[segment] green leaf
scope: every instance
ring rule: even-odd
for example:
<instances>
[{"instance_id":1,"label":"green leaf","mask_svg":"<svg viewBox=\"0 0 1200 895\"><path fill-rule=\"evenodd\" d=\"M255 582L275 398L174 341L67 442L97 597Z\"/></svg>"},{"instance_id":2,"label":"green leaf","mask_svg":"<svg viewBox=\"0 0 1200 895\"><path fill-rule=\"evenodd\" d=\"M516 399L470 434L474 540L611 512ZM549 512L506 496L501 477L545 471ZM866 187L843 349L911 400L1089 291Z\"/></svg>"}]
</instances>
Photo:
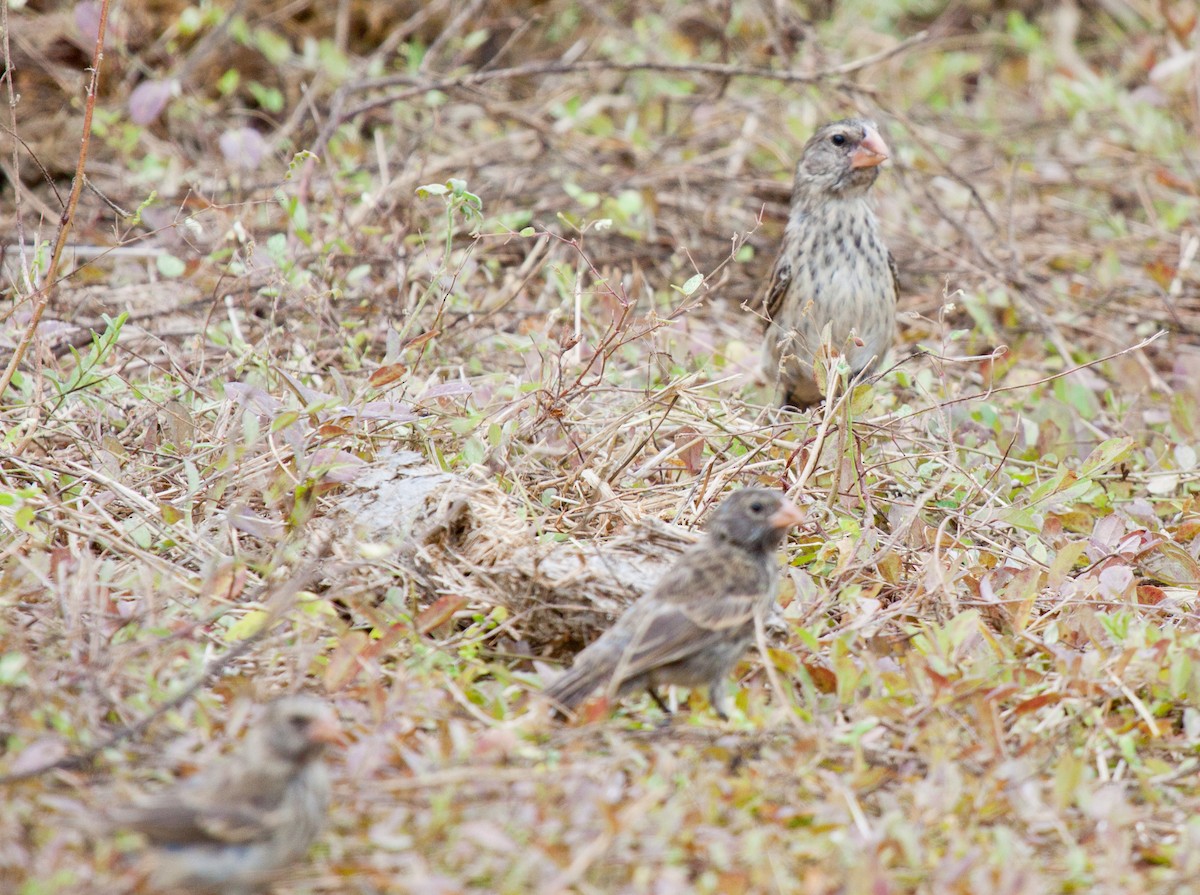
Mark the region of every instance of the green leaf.
<instances>
[{"instance_id":1,"label":"green leaf","mask_svg":"<svg viewBox=\"0 0 1200 895\"><path fill-rule=\"evenodd\" d=\"M0 685L9 686L19 686L28 682L28 676L23 671L27 661L27 656L13 652L0 656Z\"/></svg>"},{"instance_id":2,"label":"green leaf","mask_svg":"<svg viewBox=\"0 0 1200 895\"><path fill-rule=\"evenodd\" d=\"M1132 452L1135 440L1131 437L1121 437L1107 440L1096 447L1085 460L1080 469L1079 473L1080 477L1092 477L1101 472L1126 459Z\"/></svg>"},{"instance_id":3,"label":"green leaf","mask_svg":"<svg viewBox=\"0 0 1200 895\"><path fill-rule=\"evenodd\" d=\"M231 641L244 640L258 633L264 626L268 619L268 614L262 610L250 610L228 628L225 633L226 640Z\"/></svg>"},{"instance_id":4,"label":"green leaf","mask_svg":"<svg viewBox=\"0 0 1200 895\"><path fill-rule=\"evenodd\" d=\"M278 432L295 423L300 417L300 412L293 410L289 410L281 413L272 421L270 429L272 433Z\"/></svg>"},{"instance_id":5,"label":"green leaf","mask_svg":"<svg viewBox=\"0 0 1200 895\"><path fill-rule=\"evenodd\" d=\"M173 279L177 278L183 275L186 269L185 263L180 259L168 253L164 253L156 256L156 267L160 275L166 278Z\"/></svg>"},{"instance_id":6,"label":"green leaf","mask_svg":"<svg viewBox=\"0 0 1200 895\"><path fill-rule=\"evenodd\" d=\"M696 274L687 280L682 287L672 287L685 296L691 296L699 287L704 281L704 274Z\"/></svg>"}]
</instances>

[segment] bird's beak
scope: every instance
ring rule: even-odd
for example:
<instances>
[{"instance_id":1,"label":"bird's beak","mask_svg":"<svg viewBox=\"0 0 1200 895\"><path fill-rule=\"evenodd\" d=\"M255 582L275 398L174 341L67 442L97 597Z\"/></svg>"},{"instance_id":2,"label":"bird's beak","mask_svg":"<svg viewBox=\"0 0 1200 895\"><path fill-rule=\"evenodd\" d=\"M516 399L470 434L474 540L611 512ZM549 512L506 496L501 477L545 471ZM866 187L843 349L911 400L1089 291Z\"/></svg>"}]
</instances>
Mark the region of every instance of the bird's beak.
<instances>
[{"instance_id":1,"label":"bird's beak","mask_svg":"<svg viewBox=\"0 0 1200 895\"><path fill-rule=\"evenodd\" d=\"M308 739L315 743L338 744L345 744L344 732L336 717L330 716L317 718L308 729Z\"/></svg>"},{"instance_id":2,"label":"bird's beak","mask_svg":"<svg viewBox=\"0 0 1200 895\"><path fill-rule=\"evenodd\" d=\"M865 138L851 156L851 168L864 168L878 166L889 158L889 150L879 134L873 129L868 126L865 130Z\"/></svg>"},{"instance_id":3,"label":"bird's beak","mask_svg":"<svg viewBox=\"0 0 1200 895\"><path fill-rule=\"evenodd\" d=\"M780 507L768 520L772 527L779 529L786 529L794 525L801 524L806 518L804 513L791 501L784 500Z\"/></svg>"}]
</instances>

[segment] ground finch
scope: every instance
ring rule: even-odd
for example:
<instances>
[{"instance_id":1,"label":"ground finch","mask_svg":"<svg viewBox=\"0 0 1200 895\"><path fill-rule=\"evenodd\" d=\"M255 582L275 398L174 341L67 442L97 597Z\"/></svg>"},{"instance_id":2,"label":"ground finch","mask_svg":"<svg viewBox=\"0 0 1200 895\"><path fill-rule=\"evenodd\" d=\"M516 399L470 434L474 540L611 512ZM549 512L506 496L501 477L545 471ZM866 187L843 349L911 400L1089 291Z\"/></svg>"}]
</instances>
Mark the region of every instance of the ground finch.
<instances>
[{"instance_id":1,"label":"ground finch","mask_svg":"<svg viewBox=\"0 0 1200 895\"><path fill-rule=\"evenodd\" d=\"M856 339L845 355L853 374L873 369L890 348L894 335L898 281L894 263L883 241L867 195L889 153L873 121L847 118L821 127L805 146L796 170L788 223L763 304L768 321L763 366L768 379L778 384L781 404L804 408L820 401L821 394L813 375L813 358L825 339L839 353L853 335Z\"/></svg>"},{"instance_id":2,"label":"ground finch","mask_svg":"<svg viewBox=\"0 0 1200 895\"><path fill-rule=\"evenodd\" d=\"M599 687L615 697L644 687L662 704L654 688L664 685L708 686L711 705L722 718L726 717L723 689L726 678L755 636L755 615L766 611L774 597L778 573L774 555L789 527L803 520L801 512L780 494L752 487L734 493L715 510L704 539L680 556L653 589L629 607L612 628L579 654L572 668L545 691L560 708L572 709Z\"/></svg>"},{"instance_id":3,"label":"ground finch","mask_svg":"<svg viewBox=\"0 0 1200 895\"><path fill-rule=\"evenodd\" d=\"M320 758L326 744L340 737L340 728L332 709L317 698L294 695L273 702L237 752L173 788L138 805L114 811L109 818L118 826L143 832L153 847L149 857L151 887L159 891L248 895L265 890L282 869L302 858L323 827L330 800L329 776Z\"/></svg>"}]
</instances>

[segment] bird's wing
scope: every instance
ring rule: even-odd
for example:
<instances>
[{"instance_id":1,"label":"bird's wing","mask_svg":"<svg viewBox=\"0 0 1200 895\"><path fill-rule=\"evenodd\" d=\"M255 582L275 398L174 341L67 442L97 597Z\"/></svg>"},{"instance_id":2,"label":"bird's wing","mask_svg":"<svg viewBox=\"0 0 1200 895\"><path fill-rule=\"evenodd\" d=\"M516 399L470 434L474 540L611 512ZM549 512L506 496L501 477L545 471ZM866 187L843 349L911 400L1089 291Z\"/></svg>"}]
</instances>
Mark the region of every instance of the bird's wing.
<instances>
[{"instance_id":1,"label":"bird's wing","mask_svg":"<svg viewBox=\"0 0 1200 895\"><path fill-rule=\"evenodd\" d=\"M753 623L756 599L754 594L728 594L720 600L708 604L689 606L659 603L656 611L626 654L625 671L621 677L631 677L687 658L705 650L714 644L726 641L732 632Z\"/></svg>"},{"instance_id":2,"label":"bird's wing","mask_svg":"<svg viewBox=\"0 0 1200 895\"><path fill-rule=\"evenodd\" d=\"M249 805L226 804L220 807L212 805L197 806L180 799L171 802L163 801L118 813L114 817L121 825L142 833L153 843L164 845L240 844L266 839L278 824L277 812L261 810Z\"/></svg>"},{"instance_id":3,"label":"bird's wing","mask_svg":"<svg viewBox=\"0 0 1200 895\"><path fill-rule=\"evenodd\" d=\"M776 318L780 311L791 281L792 268L791 263L784 258L785 253L781 251L773 269L769 283L762 300L762 306L768 321Z\"/></svg>"},{"instance_id":4,"label":"bird's wing","mask_svg":"<svg viewBox=\"0 0 1200 895\"><path fill-rule=\"evenodd\" d=\"M898 303L900 295L900 280L898 268L895 258L892 252L888 249L887 254L887 261L893 282L893 292L894 300Z\"/></svg>"},{"instance_id":5,"label":"bird's wing","mask_svg":"<svg viewBox=\"0 0 1200 895\"><path fill-rule=\"evenodd\" d=\"M756 606L771 583L761 579L769 573L749 560L732 557L725 551L691 551L688 562L680 562L668 571L642 603L643 610L629 615L629 644L621 664L620 677L626 679L689 657L729 638L732 632L753 623Z\"/></svg>"},{"instance_id":6,"label":"bird's wing","mask_svg":"<svg viewBox=\"0 0 1200 895\"><path fill-rule=\"evenodd\" d=\"M143 805L127 809L115 816L122 825L145 834L153 843L165 844L239 844L268 838L280 823L280 805L287 782L256 767L258 774L238 773L247 769L233 765L226 765L162 794Z\"/></svg>"}]
</instances>

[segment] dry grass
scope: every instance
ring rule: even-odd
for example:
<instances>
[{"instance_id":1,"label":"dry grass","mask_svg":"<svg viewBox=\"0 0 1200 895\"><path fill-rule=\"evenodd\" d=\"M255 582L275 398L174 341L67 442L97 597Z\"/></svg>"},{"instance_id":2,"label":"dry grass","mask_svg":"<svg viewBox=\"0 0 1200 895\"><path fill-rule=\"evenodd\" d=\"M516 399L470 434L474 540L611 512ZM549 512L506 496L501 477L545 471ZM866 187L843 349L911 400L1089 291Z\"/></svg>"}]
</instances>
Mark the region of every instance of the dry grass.
<instances>
[{"instance_id":1,"label":"dry grass","mask_svg":"<svg viewBox=\"0 0 1200 895\"><path fill-rule=\"evenodd\" d=\"M896 893L1185 892L1197 875L1200 516L1196 513L1200 304L1197 29L1187 3L1115 2L876 5L873 12L769 4L347 3L252 3L225 26L166 4L121 7L102 69L88 174L61 280L0 412L0 889L25 894L123 891L132 840L94 829L94 807L207 760L231 734L229 703L301 687L330 695L354 741L336 761L337 801L322 849L280 892L713 892ZM788 577L770 633L775 692L758 655L744 663L732 722L721 724L699 699L670 722L636 698L602 722L558 727L530 693L690 538L689 529L727 490L753 481L791 489L814 523L785 547ZM896 369L809 417L778 412L754 377L759 327L747 309L772 260L796 151L814 125L852 111L879 118L896 158L879 184L880 212L905 282ZM8 11L20 150L5 142L3 360L25 330L45 268L34 241L51 239L78 152L86 21L34 7ZM178 80L178 93L147 125L130 124L131 89L148 78ZM242 168L219 150L222 133L248 123L267 139L267 157Z\"/></svg>"}]
</instances>

